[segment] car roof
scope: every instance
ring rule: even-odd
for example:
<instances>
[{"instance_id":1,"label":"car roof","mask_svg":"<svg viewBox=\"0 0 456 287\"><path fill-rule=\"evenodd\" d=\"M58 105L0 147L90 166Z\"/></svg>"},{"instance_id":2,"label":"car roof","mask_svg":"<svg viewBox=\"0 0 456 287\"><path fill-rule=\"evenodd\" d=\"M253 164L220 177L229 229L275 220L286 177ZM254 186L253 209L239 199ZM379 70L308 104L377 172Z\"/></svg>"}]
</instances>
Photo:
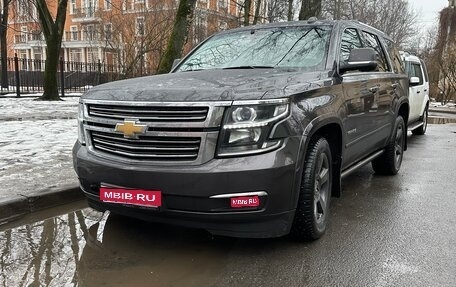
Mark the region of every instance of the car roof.
<instances>
[{"instance_id":1,"label":"car roof","mask_svg":"<svg viewBox=\"0 0 456 287\"><path fill-rule=\"evenodd\" d=\"M421 61L419 57L410 53L411 52L404 51L400 51L400 55L401 55L404 61L411 62L421 63Z\"/></svg>"},{"instance_id":2,"label":"car roof","mask_svg":"<svg viewBox=\"0 0 456 287\"><path fill-rule=\"evenodd\" d=\"M383 32L371 26L356 20L324 20L310 19L312 20L301 21L276 22L243 27L232 29L217 33L218 34L233 33L231 32L246 31L260 29L274 28L289 27L312 26L335 26L339 25L343 28L347 27L354 26L361 29L369 30L387 39L393 41L390 37Z\"/></svg>"}]
</instances>

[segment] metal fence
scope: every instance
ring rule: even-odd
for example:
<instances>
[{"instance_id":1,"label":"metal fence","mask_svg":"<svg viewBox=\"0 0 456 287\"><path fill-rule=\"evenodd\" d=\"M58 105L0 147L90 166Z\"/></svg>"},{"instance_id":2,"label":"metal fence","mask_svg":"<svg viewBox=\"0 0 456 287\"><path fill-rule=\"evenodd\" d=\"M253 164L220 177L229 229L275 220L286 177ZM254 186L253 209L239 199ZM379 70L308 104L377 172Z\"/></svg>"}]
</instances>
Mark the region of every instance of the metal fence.
<instances>
[{"instance_id":1,"label":"metal fence","mask_svg":"<svg viewBox=\"0 0 456 287\"><path fill-rule=\"evenodd\" d=\"M57 77L60 90L66 93L71 92L85 92L90 87L124 78L117 66L105 64L100 62L94 63L73 62L60 60ZM28 93L39 93L43 91L45 62L44 60L28 59L20 58L16 57L7 59L7 83L1 83L0 94L5 94L14 93L18 96Z\"/></svg>"}]
</instances>

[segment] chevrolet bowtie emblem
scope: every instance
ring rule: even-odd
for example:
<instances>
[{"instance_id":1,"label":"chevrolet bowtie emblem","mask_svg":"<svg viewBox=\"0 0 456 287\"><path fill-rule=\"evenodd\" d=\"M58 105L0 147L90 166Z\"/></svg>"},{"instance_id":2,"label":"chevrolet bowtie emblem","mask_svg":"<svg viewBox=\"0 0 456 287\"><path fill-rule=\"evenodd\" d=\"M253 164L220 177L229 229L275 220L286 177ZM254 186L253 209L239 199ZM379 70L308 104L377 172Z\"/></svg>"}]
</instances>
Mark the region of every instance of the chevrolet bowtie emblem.
<instances>
[{"instance_id":1,"label":"chevrolet bowtie emblem","mask_svg":"<svg viewBox=\"0 0 456 287\"><path fill-rule=\"evenodd\" d=\"M115 129L116 132L120 132L123 133L124 137L127 138L138 138L139 133L140 134L144 134L146 132L147 126L148 125L138 124L134 121L128 120L126 120L122 123L117 123Z\"/></svg>"}]
</instances>

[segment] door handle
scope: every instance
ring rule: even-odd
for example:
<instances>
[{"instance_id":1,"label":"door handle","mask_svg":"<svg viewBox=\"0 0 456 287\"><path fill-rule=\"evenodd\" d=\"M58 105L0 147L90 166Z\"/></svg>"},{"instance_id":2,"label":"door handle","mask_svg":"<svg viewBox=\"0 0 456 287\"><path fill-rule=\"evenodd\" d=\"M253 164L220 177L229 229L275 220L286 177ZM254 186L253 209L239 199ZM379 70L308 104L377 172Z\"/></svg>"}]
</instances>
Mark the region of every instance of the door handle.
<instances>
[{"instance_id":1,"label":"door handle","mask_svg":"<svg viewBox=\"0 0 456 287\"><path fill-rule=\"evenodd\" d=\"M417 94L420 94L421 92L422 91L417 91Z\"/></svg>"},{"instance_id":2,"label":"door handle","mask_svg":"<svg viewBox=\"0 0 456 287\"><path fill-rule=\"evenodd\" d=\"M390 86L394 89L396 89L399 85L399 83L395 82L397 83L394 83Z\"/></svg>"},{"instance_id":3,"label":"door handle","mask_svg":"<svg viewBox=\"0 0 456 287\"><path fill-rule=\"evenodd\" d=\"M368 90L372 93L374 93L378 92L379 88L379 86L376 86L371 88Z\"/></svg>"},{"instance_id":4,"label":"door handle","mask_svg":"<svg viewBox=\"0 0 456 287\"><path fill-rule=\"evenodd\" d=\"M424 92L427 92L429 90L425 89Z\"/></svg>"}]
</instances>

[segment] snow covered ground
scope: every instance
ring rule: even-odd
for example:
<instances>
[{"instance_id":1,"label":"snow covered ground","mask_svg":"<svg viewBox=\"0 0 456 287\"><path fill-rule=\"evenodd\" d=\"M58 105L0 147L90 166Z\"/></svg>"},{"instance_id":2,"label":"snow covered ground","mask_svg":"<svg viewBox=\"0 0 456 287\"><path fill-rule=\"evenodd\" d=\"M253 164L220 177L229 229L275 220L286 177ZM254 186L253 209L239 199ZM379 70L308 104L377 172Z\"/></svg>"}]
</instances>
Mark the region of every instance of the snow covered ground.
<instances>
[{"instance_id":1,"label":"snow covered ground","mask_svg":"<svg viewBox=\"0 0 456 287\"><path fill-rule=\"evenodd\" d=\"M430 106L432 107L441 108L456 108L456 104L454 103L450 103L452 102L445 104L447 105L442 105L442 103L440 102L430 102Z\"/></svg>"},{"instance_id":2,"label":"snow covered ground","mask_svg":"<svg viewBox=\"0 0 456 287\"><path fill-rule=\"evenodd\" d=\"M54 187L71 184L77 185L77 178L72 166L71 149L77 138L77 111L78 97L68 97L58 102L36 101L32 97L22 98L7 98L0 96L0 122L2 126L0 134L0 199L20 194L25 194Z\"/></svg>"}]
</instances>

